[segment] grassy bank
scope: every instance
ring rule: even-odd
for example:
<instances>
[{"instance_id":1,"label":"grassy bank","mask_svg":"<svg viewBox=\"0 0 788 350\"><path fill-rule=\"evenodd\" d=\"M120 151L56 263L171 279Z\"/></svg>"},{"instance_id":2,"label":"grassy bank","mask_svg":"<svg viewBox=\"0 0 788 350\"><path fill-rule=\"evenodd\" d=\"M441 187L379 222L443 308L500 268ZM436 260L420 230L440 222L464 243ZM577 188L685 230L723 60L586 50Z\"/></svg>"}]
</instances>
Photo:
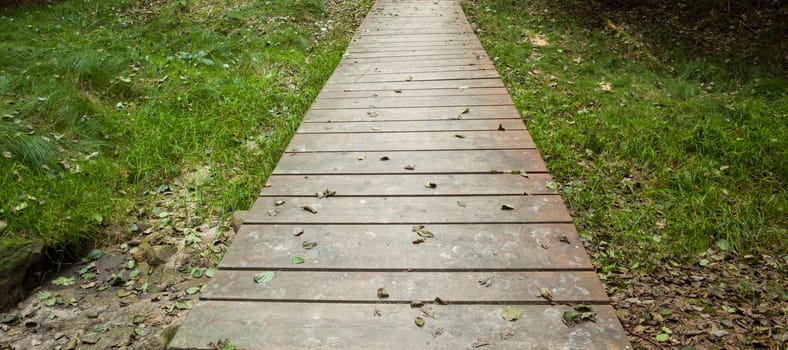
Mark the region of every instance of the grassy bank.
<instances>
[{"instance_id":1,"label":"grassy bank","mask_svg":"<svg viewBox=\"0 0 788 350\"><path fill-rule=\"evenodd\" d=\"M189 221L226 214L249 206L278 159L299 122L339 59L352 33L353 25L372 2L357 4L318 0L232 1L200 0L165 2L122 0L91 1L75 0L49 4L0 9L0 199L0 219L6 224L0 242L35 240L66 251L106 240L110 233L125 235L136 216L161 216L161 211L144 210L151 197L171 193L175 186L199 173L200 183L183 186L201 201L188 211Z\"/></svg>"},{"instance_id":2,"label":"grassy bank","mask_svg":"<svg viewBox=\"0 0 788 350\"><path fill-rule=\"evenodd\" d=\"M546 159L551 172L561 181L565 198L572 208L584 238L601 246L608 263L655 264L664 256L690 258L714 244L745 253L760 249L786 254L788 200L785 188L788 171L785 160L788 155L788 83L780 76L770 75L770 67L754 66L738 58L715 53L702 57L687 55L687 47L638 42L639 37L600 17L584 19L565 15L585 6L572 1L540 2L478 1L465 4L479 30L481 40L495 61L518 107Z\"/></svg>"},{"instance_id":3,"label":"grassy bank","mask_svg":"<svg viewBox=\"0 0 788 350\"><path fill-rule=\"evenodd\" d=\"M490 1L465 1L465 9L501 75L570 208L620 320L636 349L679 349L780 348L788 338L784 330L788 292L786 262L788 258L788 198L785 190L788 171L788 85L782 71L784 52L768 50L785 46L779 42L768 43L773 27L730 44L726 50L714 45L716 38L730 38L733 34L704 29L707 36L695 37L674 17L638 4L620 11L591 2L561 1Z\"/></svg>"}]
</instances>

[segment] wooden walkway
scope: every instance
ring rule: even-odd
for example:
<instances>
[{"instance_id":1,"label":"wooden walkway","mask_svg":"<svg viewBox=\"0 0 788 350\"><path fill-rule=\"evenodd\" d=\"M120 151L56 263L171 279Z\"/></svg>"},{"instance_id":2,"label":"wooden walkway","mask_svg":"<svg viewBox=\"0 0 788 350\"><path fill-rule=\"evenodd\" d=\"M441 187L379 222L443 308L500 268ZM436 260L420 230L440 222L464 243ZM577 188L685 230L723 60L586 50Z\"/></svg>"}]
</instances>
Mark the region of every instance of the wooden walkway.
<instances>
[{"instance_id":1,"label":"wooden walkway","mask_svg":"<svg viewBox=\"0 0 788 350\"><path fill-rule=\"evenodd\" d=\"M629 342L590 263L567 210L492 63L470 27L457 1L410 1L378 0L358 31L339 66L318 97L249 214L214 277L169 346L174 349L211 349L209 343L228 338L240 349L301 349L305 348L374 349L629 349ZM256 283L255 275L269 271L270 282Z\"/></svg>"}]
</instances>

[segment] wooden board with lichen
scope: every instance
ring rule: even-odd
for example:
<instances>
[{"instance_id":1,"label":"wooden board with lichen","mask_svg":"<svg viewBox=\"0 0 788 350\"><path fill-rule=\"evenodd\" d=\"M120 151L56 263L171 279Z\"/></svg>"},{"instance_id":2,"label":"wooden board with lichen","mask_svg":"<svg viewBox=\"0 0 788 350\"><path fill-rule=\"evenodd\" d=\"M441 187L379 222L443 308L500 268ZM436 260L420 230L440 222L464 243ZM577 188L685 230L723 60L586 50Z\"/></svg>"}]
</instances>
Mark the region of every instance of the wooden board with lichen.
<instances>
[{"instance_id":1,"label":"wooden board with lichen","mask_svg":"<svg viewBox=\"0 0 788 350\"><path fill-rule=\"evenodd\" d=\"M210 344L225 338L242 349L387 349L408 348L453 349L476 348L515 349L627 349L631 347L592 265L559 192L507 92L456 1L412 1L378 0L360 27L335 72L325 85L249 213L213 278L168 347L175 349L213 349Z\"/></svg>"}]
</instances>

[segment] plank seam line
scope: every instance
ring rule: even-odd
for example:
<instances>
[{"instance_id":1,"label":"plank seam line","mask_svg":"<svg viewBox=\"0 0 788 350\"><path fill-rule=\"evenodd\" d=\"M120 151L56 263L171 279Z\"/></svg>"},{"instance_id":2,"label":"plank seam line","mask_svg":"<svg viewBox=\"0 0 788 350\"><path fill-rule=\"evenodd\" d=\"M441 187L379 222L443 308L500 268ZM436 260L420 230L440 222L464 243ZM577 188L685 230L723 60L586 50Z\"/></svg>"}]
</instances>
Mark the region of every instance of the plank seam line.
<instances>
[{"instance_id":1,"label":"plank seam line","mask_svg":"<svg viewBox=\"0 0 788 350\"><path fill-rule=\"evenodd\" d=\"M230 267L221 265L217 268L222 271L272 271L295 272L378 272L437 273L467 272L478 273L517 272L596 272L592 266L571 268L566 267L562 268L474 268L455 268L451 269L429 268L331 268L307 268L287 267L289 268L264 266L258 267Z\"/></svg>"},{"instance_id":2,"label":"plank seam line","mask_svg":"<svg viewBox=\"0 0 788 350\"><path fill-rule=\"evenodd\" d=\"M372 99L402 99L442 97L475 97L504 96L508 96L508 93L473 94L464 94L459 94L430 95L411 96L407 95L374 96L357 96L355 97L351 96L329 97L318 97L315 102L322 100L349 100ZM391 90L383 90L380 92L391 92ZM489 89L501 89L498 87L493 87ZM460 91L458 88L454 90ZM407 89L402 90L407 92ZM471 91L471 88L467 89Z\"/></svg>"},{"instance_id":3,"label":"plank seam line","mask_svg":"<svg viewBox=\"0 0 788 350\"><path fill-rule=\"evenodd\" d=\"M520 120L523 118L519 117L502 118L504 117L492 118L481 118L445 119L384 119L378 120L378 118L365 120L340 120L318 121L312 121L304 119L303 123L308 124L328 124L351 123L368 123L372 122L377 123L381 122L385 123L390 122L404 122L425 121L429 122L440 121L460 121L481 120L486 121L509 120ZM308 114L305 118L309 117Z\"/></svg>"},{"instance_id":4,"label":"plank seam line","mask_svg":"<svg viewBox=\"0 0 788 350\"><path fill-rule=\"evenodd\" d=\"M389 107L374 107L376 106L368 107L352 107L330 108L313 108L310 110L349 110L347 109L356 110L360 110L391 109L403 109L426 108L449 108L478 107L485 107L508 106L515 106L514 103L504 103L500 104L483 104L451 105L417 106L411 106Z\"/></svg>"},{"instance_id":5,"label":"plank seam line","mask_svg":"<svg viewBox=\"0 0 788 350\"><path fill-rule=\"evenodd\" d=\"M399 301L380 299L382 300L322 299L318 300L302 299L281 299L259 298L227 297L221 297L201 296L199 300L214 301L241 302L272 303L278 303L333 304L410 304L413 300L405 300ZM579 304L594 305L611 305L610 300L563 300L543 301L528 300L482 301L470 301L466 300L460 301L454 301L447 298L446 305L552 305L562 305L571 306ZM425 304L441 305L441 303L426 301Z\"/></svg>"},{"instance_id":6,"label":"plank seam line","mask_svg":"<svg viewBox=\"0 0 788 350\"><path fill-rule=\"evenodd\" d=\"M421 153L426 152L461 151L495 151L518 150L535 150L537 147L523 147L521 148L464 148L442 149L398 149L376 150L319 150L307 151L289 150L285 152L285 154L330 153L369 153L392 152L417 152Z\"/></svg>"},{"instance_id":7,"label":"plank seam line","mask_svg":"<svg viewBox=\"0 0 788 350\"><path fill-rule=\"evenodd\" d=\"M560 193L543 193L525 194L522 192L517 192L515 193L491 194L381 194L359 195L339 195L341 194L332 195L332 198L373 198L377 197L386 198L397 197L395 198L412 197L487 197L520 196L532 197L551 196L560 196ZM316 198L315 194L309 195L280 195L260 194L257 198Z\"/></svg>"},{"instance_id":8,"label":"plank seam line","mask_svg":"<svg viewBox=\"0 0 788 350\"><path fill-rule=\"evenodd\" d=\"M500 174L498 173L491 173L490 171L482 172L408 172L358 172L354 173L340 172L335 173L331 172L304 172L282 173L276 172L275 169L271 176L276 176L280 175L285 176L307 176L330 175L340 175L344 176L359 175L464 175L487 174ZM549 171L528 171L529 174L545 174L549 175Z\"/></svg>"},{"instance_id":9,"label":"plank seam line","mask_svg":"<svg viewBox=\"0 0 788 350\"><path fill-rule=\"evenodd\" d=\"M417 60L408 60L404 61L400 60L380 61L374 60L378 58L352 58L353 63L368 64L376 63L407 62L415 62L436 61L440 62L449 59L476 59L476 61L481 61L485 59L491 62L488 56L480 54L475 56L468 55L464 57L456 57L456 55L451 55L445 54L443 55L436 55L435 54L436 58L429 58L429 56L422 56L426 58L421 58ZM438 58L437 56L450 56L448 57L442 57ZM365 60L371 60L373 61L358 61L361 60ZM349 57L348 60L352 60Z\"/></svg>"},{"instance_id":10,"label":"plank seam line","mask_svg":"<svg viewBox=\"0 0 788 350\"><path fill-rule=\"evenodd\" d=\"M421 68L442 67L446 67L467 66L478 66L477 64L473 63L464 63L460 64L456 64L436 65L424 65L418 66ZM337 65L337 70L338 72L340 67L341 68L356 65L360 63L346 63L340 62L338 66ZM395 74L399 72L394 72L391 74ZM411 73L409 72L400 72L403 73Z\"/></svg>"},{"instance_id":11,"label":"plank seam line","mask_svg":"<svg viewBox=\"0 0 788 350\"><path fill-rule=\"evenodd\" d=\"M379 130L361 131L316 131L298 132L295 134L306 135L319 135L342 134L380 134L403 133L405 132L410 133L419 133L442 132L446 131L453 132L471 132L482 131L497 132L499 131L491 127L490 129L458 129L448 130L442 129L401 131L394 130L392 131ZM528 131L523 127L521 128L511 128L505 130L507 131Z\"/></svg>"},{"instance_id":12,"label":"plank seam line","mask_svg":"<svg viewBox=\"0 0 788 350\"><path fill-rule=\"evenodd\" d=\"M529 225L538 224L542 225L561 224L573 224L573 220L561 221L483 221L461 222L446 222L436 221L438 222L424 221L396 222L316 222L290 221L270 222L253 218L244 220L243 224L266 225L351 225L448 225L453 224L460 225L475 224L486 225L499 224L522 225Z\"/></svg>"}]
</instances>

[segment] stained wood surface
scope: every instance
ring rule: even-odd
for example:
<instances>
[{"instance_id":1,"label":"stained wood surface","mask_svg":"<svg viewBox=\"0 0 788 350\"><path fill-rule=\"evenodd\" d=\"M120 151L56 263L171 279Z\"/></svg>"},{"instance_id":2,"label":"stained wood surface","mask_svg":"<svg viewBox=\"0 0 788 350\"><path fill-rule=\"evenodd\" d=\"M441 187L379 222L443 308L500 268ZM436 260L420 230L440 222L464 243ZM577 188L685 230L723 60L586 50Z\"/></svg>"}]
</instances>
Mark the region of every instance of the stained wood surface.
<instances>
[{"instance_id":1,"label":"stained wood surface","mask_svg":"<svg viewBox=\"0 0 788 350\"><path fill-rule=\"evenodd\" d=\"M460 133L452 131L418 132L376 133L359 133L343 135L342 142L337 142L337 136L332 134L296 134L287 149L288 152L341 152L364 151L422 151L445 150L494 150L531 149L536 147L528 134L525 130L511 130L507 131L469 131Z\"/></svg>"},{"instance_id":2,"label":"stained wood surface","mask_svg":"<svg viewBox=\"0 0 788 350\"><path fill-rule=\"evenodd\" d=\"M233 242L171 343L170 349L214 349L210 344L227 338L240 349L468 349L631 349L620 325L552 177L496 71L456 1L378 0L358 29L340 63L319 94L246 217ZM578 304L590 304L596 319L568 327L562 316ZM520 311L520 319L508 321L501 316L506 307ZM272 272L272 280L257 284L255 275ZM425 320L421 327L414 322L418 316Z\"/></svg>"},{"instance_id":3,"label":"stained wood surface","mask_svg":"<svg viewBox=\"0 0 788 350\"><path fill-rule=\"evenodd\" d=\"M546 166L537 151L532 149L523 150L469 150L421 152L417 151L346 152L298 153L286 153L280 160L278 166L274 169L273 174L401 174L450 174L473 173L493 173L524 169L528 173L547 172ZM379 160L384 157L389 157L388 161ZM412 171L405 168L412 165Z\"/></svg>"},{"instance_id":4,"label":"stained wood surface","mask_svg":"<svg viewBox=\"0 0 788 350\"><path fill-rule=\"evenodd\" d=\"M541 294L541 288L547 288L554 303L579 303L592 304L605 303L607 295L599 283L595 282L595 271L467 272L380 272L358 271L279 271L273 280L261 286L254 279L255 271L228 271L211 279L203 299L280 301L299 300L335 302L350 300L369 303L385 302L390 303L409 303L414 300L432 301L437 297L450 304L487 303L516 303L551 304ZM383 301L377 294L377 288L384 288L389 295Z\"/></svg>"},{"instance_id":5,"label":"stained wood surface","mask_svg":"<svg viewBox=\"0 0 788 350\"><path fill-rule=\"evenodd\" d=\"M220 265L221 269L272 270L313 270L432 271L475 271L530 270L534 271L589 270L593 269L581 242L572 224L489 224L425 225L436 237L419 244L412 244L418 235L413 232L413 225L312 225L300 223L291 225L264 224L258 225L244 225L234 242L233 248L227 252ZM317 246L309 251L303 248L303 241L318 242ZM305 263L295 265L289 260L296 255L304 257ZM300 228L305 232L297 237L293 237L293 230Z\"/></svg>"},{"instance_id":6,"label":"stained wood surface","mask_svg":"<svg viewBox=\"0 0 788 350\"><path fill-rule=\"evenodd\" d=\"M449 120L499 119L520 119L518 112L513 106L503 106L450 107L441 107L391 108L350 109L332 110L310 110L303 122L332 122L345 121L349 122L362 121L390 121Z\"/></svg>"},{"instance_id":7,"label":"stained wood surface","mask_svg":"<svg viewBox=\"0 0 788 350\"><path fill-rule=\"evenodd\" d=\"M304 223L339 224L343 223L364 224L378 224L401 223L415 224L438 223L475 223L572 222L560 196L519 196L472 196L420 197L416 199L405 197L351 197L311 198L289 198L284 205L275 205L275 200L258 200L252 207L244 223L256 224L263 223ZM510 205L514 210L502 210L503 205ZM303 208L307 206L315 210L314 214ZM457 202L465 202L464 207ZM277 213L268 212L273 210Z\"/></svg>"},{"instance_id":8,"label":"stained wood surface","mask_svg":"<svg viewBox=\"0 0 788 350\"><path fill-rule=\"evenodd\" d=\"M502 128L507 131L525 130L524 126L519 119L456 120L422 121L376 121L370 117L372 121L354 122L319 122L303 123L296 132L301 134L322 133L336 134L341 133L388 133L419 132L423 133L448 131L457 134L466 135L462 132L479 131L498 131Z\"/></svg>"},{"instance_id":9,"label":"stained wood surface","mask_svg":"<svg viewBox=\"0 0 788 350\"><path fill-rule=\"evenodd\" d=\"M572 308L564 305L513 305L522 314L516 322L505 321L501 316L504 305L430 305L426 308L413 308L404 304L287 303L220 301L205 300L196 304L169 346L174 349L212 349L205 340L210 336L230 339L240 349L471 349L483 344L492 349L630 349L628 342L612 307L607 305L591 306L597 315L596 322L586 322L569 329L561 320L562 314ZM418 327L413 323L417 316L425 321L423 327Z\"/></svg>"}]
</instances>

